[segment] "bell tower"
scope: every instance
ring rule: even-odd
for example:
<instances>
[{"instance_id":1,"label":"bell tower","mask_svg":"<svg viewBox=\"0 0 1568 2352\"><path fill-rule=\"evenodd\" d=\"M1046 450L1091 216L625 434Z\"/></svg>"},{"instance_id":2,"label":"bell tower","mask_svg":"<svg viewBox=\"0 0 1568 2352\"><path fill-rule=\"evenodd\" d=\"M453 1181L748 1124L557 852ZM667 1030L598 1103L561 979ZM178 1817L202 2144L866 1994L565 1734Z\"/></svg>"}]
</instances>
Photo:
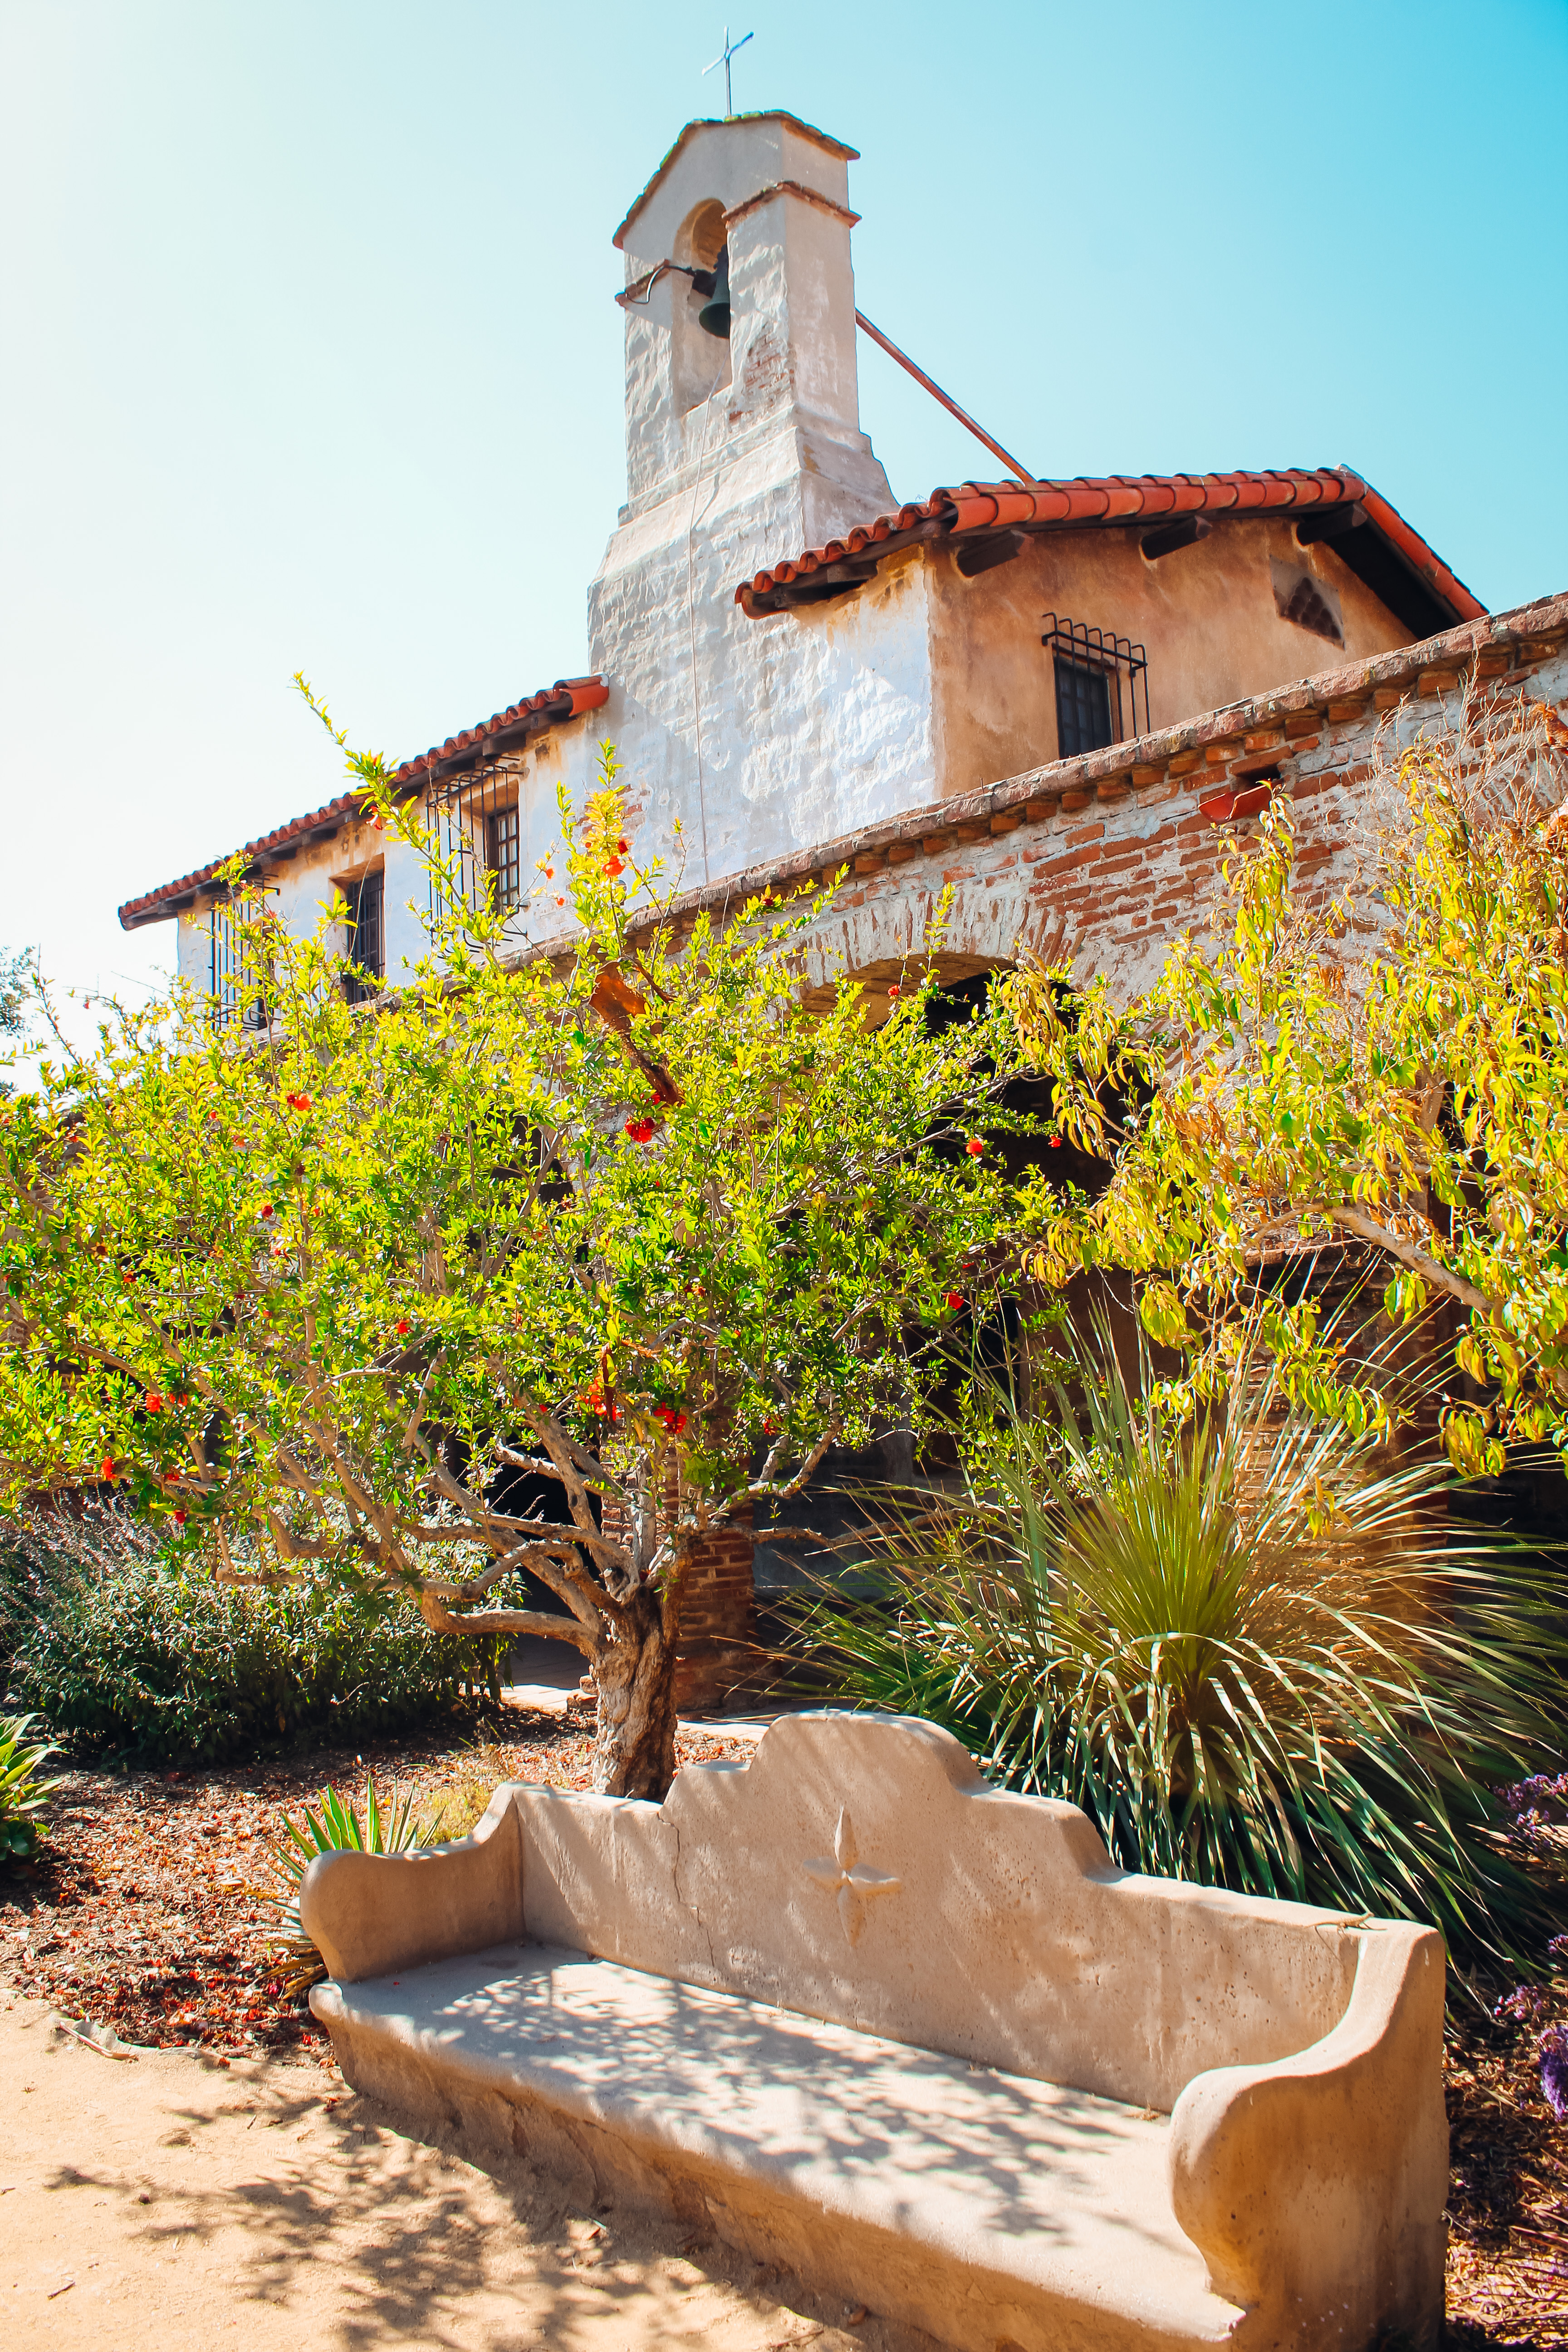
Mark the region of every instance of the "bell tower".
<instances>
[{"instance_id":1,"label":"bell tower","mask_svg":"<svg viewBox=\"0 0 1568 2352\"><path fill-rule=\"evenodd\" d=\"M689 124L615 236L626 257L626 356L628 520L675 491L712 459L782 429L802 436L802 473L824 488L807 493L804 545L835 534L844 520L834 495L871 499L881 512L889 498L887 481L858 426L856 331L847 166L856 152L783 114ZM714 277L724 267L728 303L714 299Z\"/></svg>"},{"instance_id":2,"label":"bell tower","mask_svg":"<svg viewBox=\"0 0 1568 2352\"><path fill-rule=\"evenodd\" d=\"M886 477L859 425L847 165L857 152L782 112L689 123L615 235L625 257L626 501L589 595L590 658L621 709L606 714L656 812L680 818L690 881L737 868L794 831L751 751L759 715L757 677L770 624L746 622L732 603L736 583L765 566L873 520L894 504Z\"/></svg>"}]
</instances>

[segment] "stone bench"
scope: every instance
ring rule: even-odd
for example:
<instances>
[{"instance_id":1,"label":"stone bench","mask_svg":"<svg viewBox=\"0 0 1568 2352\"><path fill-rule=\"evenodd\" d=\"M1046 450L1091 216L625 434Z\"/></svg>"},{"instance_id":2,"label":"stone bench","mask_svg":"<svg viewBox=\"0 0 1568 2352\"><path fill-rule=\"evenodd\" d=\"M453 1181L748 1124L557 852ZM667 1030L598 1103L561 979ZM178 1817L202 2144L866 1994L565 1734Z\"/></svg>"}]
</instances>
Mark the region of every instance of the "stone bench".
<instances>
[{"instance_id":1,"label":"stone bench","mask_svg":"<svg viewBox=\"0 0 1568 2352\"><path fill-rule=\"evenodd\" d=\"M421 1855L321 1855L306 1874L301 1914L333 1977L310 1996L349 2081L420 2120L525 2156L584 2197L634 2199L969 2352L1216 2345L1367 2352L1385 2336L1431 2346L1440 2331L1447 2147L1440 2071L1444 1959L1435 1932L1120 1873L1077 1808L994 1790L948 1734L913 1719L817 1714L776 1722L749 1763L687 1767L661 1807L518 1783L500 1788L473 1837Z\"/></svg>"}]
</instances>

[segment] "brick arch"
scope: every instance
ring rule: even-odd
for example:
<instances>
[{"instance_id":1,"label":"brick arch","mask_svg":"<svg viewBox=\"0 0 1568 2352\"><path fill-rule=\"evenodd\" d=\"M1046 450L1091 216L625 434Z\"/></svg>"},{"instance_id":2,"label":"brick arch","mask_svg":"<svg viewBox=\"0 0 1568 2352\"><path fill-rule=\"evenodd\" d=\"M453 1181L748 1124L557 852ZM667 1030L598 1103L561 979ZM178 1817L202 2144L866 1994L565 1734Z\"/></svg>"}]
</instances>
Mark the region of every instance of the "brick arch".
<instances>
[{"instance_id":1,"label":"brick arch","mask_svg":"<svg viewBox=\"0 0 1568 2352\"><path fill-rule=\"evenodd\" d=\"M799 946L805 1003L826 1005L841 971L865 983L868 991L895 980L909 967L921 965L931 949L939 916L942 927L934 940L934 959L943 981L955 982L1016 964L1021 947L1040 950L1060 940L1060 928L1028 893L1022 877L967 878L952 882L944 909L943 882L921 875L896 887L885 877L874 895L846 883L804 933Z\"/></svg>"}]
</instances>

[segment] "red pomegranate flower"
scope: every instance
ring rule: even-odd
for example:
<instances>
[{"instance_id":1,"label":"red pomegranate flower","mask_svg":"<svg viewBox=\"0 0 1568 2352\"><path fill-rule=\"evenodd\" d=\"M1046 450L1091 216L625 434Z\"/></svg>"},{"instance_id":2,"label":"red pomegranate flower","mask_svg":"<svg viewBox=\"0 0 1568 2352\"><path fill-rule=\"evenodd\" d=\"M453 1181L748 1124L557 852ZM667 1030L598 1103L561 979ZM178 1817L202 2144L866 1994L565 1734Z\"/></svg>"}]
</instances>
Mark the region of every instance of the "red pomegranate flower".
<instances>
[{"instance_id":1,"label":"red pomegranate flower","mask_svg":"<svg viewBox=\"0 0 1568 2352\"><path fill-rule=\"evenodd\" d=\"M901 993L900 986L897 983L891 983L888 990L888 994L890 1000L898 1000Z\"/></svg>"},{"instance_id":2,"label":"red pomegranate flower","mask_svg":"<svg viewBox=\"0 0 1568 2352\"><path fill-rule=\"evenodd\" d=\"M626 855L628 847L626 840L619 839L616 844L616 853L623 856Z\"/></svg>"},{"instance_id":3,"label":"red pomegranate flower","mask_svg":"<svg viewBox=\"0 0 1568 2352\"><path fill-rule=\"evenodd\" d=\"M104 1457L100 1465L100 1477L107 1481L112 1481L116 1474L116 1462L112 1456Z\"/></svg>"},{"instance_id":4,"label":"red pomegranate flower","mask_svg":"<svg viewBox=\"0 0 1568 2352\"><path fill-rule=\"evenodd\" d=\"M963 1308L964 1301L963 1295L956 1291L950 1290L945 1295L945 1305L954 1312Z\"/></svg>"},{"instance_id":5,"label":"red pomegranate flower","mask_svg":"<svg viewBox=\"0 0 1568 2352\"><path fill-rule=\"evenodd\" d=\"M645 1117L630 1118L625 1124L625 1133L634 1143L646 1144L651 1140L655 1133L654 1121Z\"/></svg>"},{"instance_id":6,"label":"red pomegranate flower","mask_svg":"<svg viewBox=\"0 0 1568 2352\"><path fill-rule=\"evenodd\" d=\"M269 1202L266 1202L261 1204L259 1214L262 1219L270 1219L274 1213L273 1204Z\"/></svg>"},{"instance_id":7,"label":"red pomegranate flower","mask_svg":"<svg viewBox=\"0 0 1568 2352\"><path fill-rule=\"evenodd\" d=\"M613 856L606 862L605 874L613 878L618 877L624 869L624 862L619 856Z\"/></svg>"},{"instance_id":8,"label":"red pomegranate flower","mask_svg":"<svg viewBox=\"0 0 1568 2352\"><path fill-rule=\"evenodd\" d=\"M399 1318L395 1325L395 1331L397 1336L403 1336L407 1334L410 1328L409 1321L405 1318Z\"/></svg>"},{"instance_id":9,"label":"red pomegranate flower","mask_svg":"<svg viewBox=\"0 0 1568 2352\"><path fill-rule=\"evenodd\" d=\"M144 1408L147 1412L154 1413L163 1411L164 1400L161 1392L154 1391L148 1391L144 1397Z\"/></svg>"},{"instance_id":10,"label":"red pomegranate flower","mask_svg":"<svg viewBox=\"0 0 1568 2352\"><path fill-rule=\"evenodd\" d=\"M1049 1147L1053 1149L1061 1148L1064 1139L1059 1135L1054 1135L1049 1138Z\"/></svg>"},{"instance_id":11,"label":"red pomegranate flower","mask_svg":"<svg viewBox=\"0 0 1568 2352\"><path fill-rule=\"evenodd\" d=\"M174 1524L177 1527L183 1528L186 1523L188 1515L184 1507L175 1510L173 1515Z\"/></svg>"},{"instance_id":12,"label":"red pomegranate flower","mask_svg":"<svg viewBox=\"0 0 1568 2352\"><path fill-rule=\"evenodd\" d=\"M976 1158L983 1155L984 1148L983 1139L977 1136L971 1136L967 1139L965 1149L968 1155Z\"/></svg>"}]
</instances>

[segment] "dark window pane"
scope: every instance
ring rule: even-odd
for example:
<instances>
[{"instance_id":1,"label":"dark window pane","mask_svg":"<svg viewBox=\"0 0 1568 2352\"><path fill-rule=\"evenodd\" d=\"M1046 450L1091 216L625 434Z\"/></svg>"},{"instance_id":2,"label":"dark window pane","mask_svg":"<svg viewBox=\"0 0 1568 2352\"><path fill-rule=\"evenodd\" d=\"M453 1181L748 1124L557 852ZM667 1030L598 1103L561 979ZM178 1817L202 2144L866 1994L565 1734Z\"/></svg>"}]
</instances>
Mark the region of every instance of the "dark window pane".
<instances>
[{"instance_id":1,"label":"dark window pane","mask_svg":"<svg viewBox=\"0 0 1568 2352\"><path fill-rule=\"evenodd\" d=\"M351 1003L360 1003L376 992L384 972L384 873L379 869L367 874L348 891L350 936L346 953L362 976L345 977L345 993Z\"/></svg>"},{"instance_id":2,"label":"dark window pane","mask_svg":"<svg viewBox=\"0 0 1568 2352\"><path fill-rule=\"evenodd\" d=\"M1054 663L1058 734L1058 758L1071 758L1109 745L1116 739L1112 732L1110 682L1104 672L1057 656Z\"/></svg>"},{"instance_id":3,"label":"dark window pane","mask_svg":"<svg viewBox=\"0 0 1568 2352\"><path fill-rule=\"evenodd\" d=\"M515 803L494 811L488 818L487 865L495 877L496 904L500 912L509 913L519 906L521 894L519 807Z\"/></svg>"}]
</instances>

